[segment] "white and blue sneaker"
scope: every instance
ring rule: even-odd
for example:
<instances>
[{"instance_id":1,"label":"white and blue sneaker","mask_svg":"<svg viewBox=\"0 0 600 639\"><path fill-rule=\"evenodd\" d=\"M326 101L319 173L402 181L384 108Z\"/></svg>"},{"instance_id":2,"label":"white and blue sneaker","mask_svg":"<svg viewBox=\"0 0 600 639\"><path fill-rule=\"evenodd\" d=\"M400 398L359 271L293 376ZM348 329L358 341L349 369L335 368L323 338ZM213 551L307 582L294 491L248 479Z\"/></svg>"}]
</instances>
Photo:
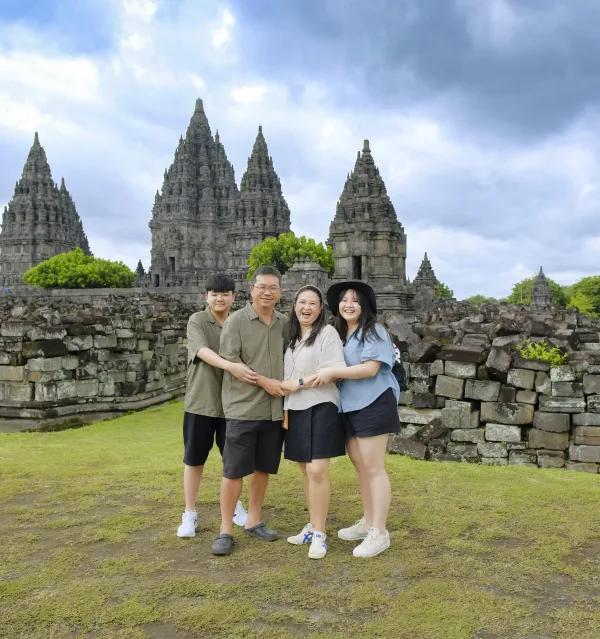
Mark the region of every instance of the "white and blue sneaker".
<instances>
[{"instance_id":1,"label":"white and blue sneaker","mask_svg":"<svg viewBox=\"0 0 600 639\"><path fill-rule=\"evenodd\" d=\"M313 527L311 523L307 523L299 534L287 538L288 543L295 545L300 545L311 544L313 537Z\"/></svg>"},{"instance_id":2,"label":"white and blue sneaker","mask_svg":"<svg viewBox=\"0 0 600 639\"><path fill-rule=\"evenodd\" d=\"M233 523L239 526L245 526L247 519L247 512L243 506L241 501L238 500L235 510L233 519Z\"/></svg>"},{"instance_id":3,"label":"white and blue sneaker","mask_svg":"<svg viewBox=\"0 0 600 639\"><path fill-rule=\"evenodd\" d=\"M324 558L327 552L326 534L321 532L313 531L312 539L308 554L308 557L312 559L319 559Z\"/></svg>"}]
</instances>

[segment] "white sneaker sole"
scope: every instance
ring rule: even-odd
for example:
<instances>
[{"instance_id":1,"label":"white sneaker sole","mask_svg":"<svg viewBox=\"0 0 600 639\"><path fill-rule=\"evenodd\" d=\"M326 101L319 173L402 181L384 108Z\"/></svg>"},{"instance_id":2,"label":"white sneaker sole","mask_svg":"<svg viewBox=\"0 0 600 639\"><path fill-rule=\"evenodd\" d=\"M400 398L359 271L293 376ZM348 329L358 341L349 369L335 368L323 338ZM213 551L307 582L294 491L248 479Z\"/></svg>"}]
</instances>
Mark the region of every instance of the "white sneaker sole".
<instances>
[{"instance_id":1,"label":"white sneaker sole","mask_svg":"<svg viewBox=\"0 0 600 639\"><path fill-rule=\"evenodd\" d=\"M347 533L342 534L342 530L338 531L338 536L341 540L348 541L360 541L364 540L367 536L368 532L363 533L365 534Z\"/></svg>"},{"instance_id":2,"label":"white sneaker sole","mask_svg":"<svg viewBox=\"0 0 600 639\"><path fill-rule=\"evenodd\" d=\"M304 542L303 540L299 540L294 536L287 538L287 542L293 545L297 545L299 546L303 545L307 545L311 543L311 541Z\"/></svg>"},{"instance_id":3,"label":"white sneaker sole","mask_svg":"<svg viewBox=\"0 0 600 639\"><path fill-rule=\"evenodd\" d=\"M180 533L179 529L177 532L177 536L180 538L192 538L196 536L196 531L194 531L191 533L186 534Z\"/></svg>"},{"instance_id":4,"label":"white sneaker sole","mask_svg":"<svg viewBox=\"0 0 600 639\"><path fill-rule=\"evenodd\" d=\"M311 559L321 559L325 557L327 553L326 549L323 553L323 551L314 552L313 554L310 549L307 556Z\"/></svg>"},{"instance_id":5,"label":"white sneaker sole","mask_svg":"<svg viewBox=\"0 0 600 639\"><path fill-rule=\"evenodd\" d=\"M390 547L390 543L388 542L386 546L378 550L374 553L369 555L364 555L356 554L355 555L353 551L353 556L359 558L365 559L366 558L370 558L382 553Z\"/></svg>"}]
</instances>

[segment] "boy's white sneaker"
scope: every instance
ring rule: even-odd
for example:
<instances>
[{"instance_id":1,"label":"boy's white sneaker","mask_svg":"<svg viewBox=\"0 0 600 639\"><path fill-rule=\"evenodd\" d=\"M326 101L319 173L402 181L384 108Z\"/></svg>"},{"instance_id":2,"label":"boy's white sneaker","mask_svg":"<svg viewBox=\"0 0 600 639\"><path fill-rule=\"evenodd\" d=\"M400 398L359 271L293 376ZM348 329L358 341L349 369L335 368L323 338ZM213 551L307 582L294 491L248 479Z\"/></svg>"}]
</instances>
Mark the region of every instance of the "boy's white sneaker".
<instances>
[{"instance_id":1,"label":"boy's white sneaker","mask_svg":"<svg viewBox=\"0 0 600 639\"><path fill-rule=\"evenodd\" d=\"M353 549L353 556L364 558L376 556L390 547L390 540L388 531L380 532L377 528L371 527L367 536L360 545Z\"/></svg>"},{"instance_id":2,"label":"boy's white sneaker","mask_svg":"<svg viewBox=\"0 0 600 639\"><path fill-rule=\"evenodd\" d=\"M239 526L245 526L247 519L247 513L242 504L238 499L235 510L233 519L233 523Z\"/></svg>"},{"instance_id":3,"label":"boy's white sneaker","mask_svg":"<svg viewBox=\"0 0 600 639\"><path fill-rule=\"evenodd\" d=\"M312 537L312 539L308 554L308 557L312 559L322 559L327 554L326 534L320 532L314 531Z\"/></svg>"},{"instance_id":4,"label":"boy's white sneaker","mask_svg":"<svg viewBox=\"0 0 600 639\"><path fill-rule=\"evenodd\" d=\"M293 536L287 537L287 542L294 545L298 545L311 544L313 537L313 528L311 523L307 523L299 534Z\"/></svg>"},{"instance_id":5,"label":"boy's white sneaker","mask_svg":"<svg viewBox=\"0 0 600 639\"><path fill-rule=\"evenodd\" d=\"M182 522L177 531L177 537L188 538L195 537L196 533L197 517L196 511L185 511L182 516Z\"/></svg>"},{"instance_id":6,"label":"boy's white sneaker","mask_svg":"<svg viewBox=\"0 0 600 639\"><path fill-rule=\"evenodd\" d=\"M338 532L338 537L343 540L347 541L351 541L362 540L366 538L369 533L369 529L363 516L357 523L350 527L341 529Z\"/></svg>"}]
</instances>

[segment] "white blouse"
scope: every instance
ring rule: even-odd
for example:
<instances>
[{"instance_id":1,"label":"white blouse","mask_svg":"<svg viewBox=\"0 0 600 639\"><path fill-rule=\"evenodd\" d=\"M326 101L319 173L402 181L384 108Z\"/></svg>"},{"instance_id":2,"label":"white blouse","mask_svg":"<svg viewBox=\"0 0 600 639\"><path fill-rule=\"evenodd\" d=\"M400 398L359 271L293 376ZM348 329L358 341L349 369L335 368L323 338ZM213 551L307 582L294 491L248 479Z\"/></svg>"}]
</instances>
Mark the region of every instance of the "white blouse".
<instances>
[{"instance_id":1,"label":"white blouse","mask_svg":"<svg viewBox=\"0 0 600 639\"><path fill-rule=\"evenodd\" d=\"M295 349L287 348L284 357L284 381L306 378L320 370L330 367L345 367L343 344L337 332L333 326L328 325L321 330L313 345L309 347L305 346L306 339L311 333L306 334L303 339L296 343ZM286 395L284 399L284 410L304 410L320 403L331 402L339 407L339 395L337 386L333 382L324 386L316 388L302 388L296 392Z\"/></svg>"}]
</instances>

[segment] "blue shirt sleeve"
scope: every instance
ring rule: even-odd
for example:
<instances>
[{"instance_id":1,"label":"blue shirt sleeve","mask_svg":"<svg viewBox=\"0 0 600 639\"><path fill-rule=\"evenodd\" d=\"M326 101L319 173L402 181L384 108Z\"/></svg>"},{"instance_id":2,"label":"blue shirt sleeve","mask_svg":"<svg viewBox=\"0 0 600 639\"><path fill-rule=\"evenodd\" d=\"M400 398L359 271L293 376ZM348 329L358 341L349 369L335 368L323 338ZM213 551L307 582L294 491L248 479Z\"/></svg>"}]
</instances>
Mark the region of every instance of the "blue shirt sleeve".
<instances>
[{"instance_id":1,"label":"blue shirt sleeve","mask_svg":"<svg viewBox=\"0 0 600 639\"><path fill-rule=\"evenodd\" d=\"M376 329L377 335L382 339L377 339L373 336L369 336L369 338L364 340L364 345L361 356L361 362L370 361L378 361L387 366L391 369L395 360L393 349L389 338L386 331L382 325L376 323Z\"/></svg>"}]
</instances>

